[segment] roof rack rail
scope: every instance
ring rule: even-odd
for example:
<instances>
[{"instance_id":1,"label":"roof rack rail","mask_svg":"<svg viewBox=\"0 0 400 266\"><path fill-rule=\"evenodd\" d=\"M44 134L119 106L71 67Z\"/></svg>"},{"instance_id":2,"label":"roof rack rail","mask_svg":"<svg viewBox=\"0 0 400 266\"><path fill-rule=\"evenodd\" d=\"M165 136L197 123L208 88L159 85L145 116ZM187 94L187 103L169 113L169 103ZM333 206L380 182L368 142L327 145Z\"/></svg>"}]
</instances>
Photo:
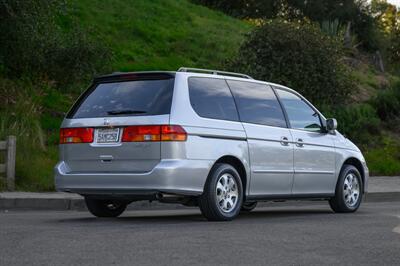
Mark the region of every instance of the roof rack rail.
<instances>
[{"instance_id":1,"label":"roof rack rail","mask_svg":"<svg viewBox=\"0 0 400 266\"><path fill-rule=\"evenodd\" d=\"M216 75L224 75L228 76L239 77L249 79L254 79L250 76L245 74L230 72L215 70L204 69L194 68L182 67L178 69L177 72L191 72L206 73L210 73Z\"/></svg>"}]
</instances>

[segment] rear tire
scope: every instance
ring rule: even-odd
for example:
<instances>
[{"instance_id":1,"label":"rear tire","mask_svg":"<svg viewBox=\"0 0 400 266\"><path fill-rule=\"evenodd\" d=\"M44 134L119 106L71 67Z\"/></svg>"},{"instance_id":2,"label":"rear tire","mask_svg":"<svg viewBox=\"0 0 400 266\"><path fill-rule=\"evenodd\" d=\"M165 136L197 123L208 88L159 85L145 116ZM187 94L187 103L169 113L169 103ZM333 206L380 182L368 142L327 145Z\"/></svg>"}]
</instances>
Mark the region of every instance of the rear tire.
<instances>
[{"instance_id":1,"label":"rear tire","mask_svg":"<svg viewBox=\"0 0 400 266\"><path fill-rule=\"evenodd\" d=\"M341 213L347 213L354 212L358 209L360 205L362 200L363 190L363 185L361 175L356 167L352 165L344 165L342 169L336 186L335 197L330 199L329 202L330 206L334 212Z\"/></svg>"},{"instance_id":2,"label":"rear tire","mask_svg":"<svg viewBox=\"0 0 400 266\"><path fill-rule=\"evenodd\" d=\"M86 205L91 214L92 214L97 217L117 217L122 214L125 210L127 206L127 204L122 202L109 200L104 200L92 199L88 197L85 197L85 199Z\"/></svg>"},{"instance_id":3,"label":"rear tire","mask_svg":"<svg viewBox=\"0 0 400 266\"><path fill-rule=\"evenodd\" d=\"M240 212L243 199L243 188L240 176L235 168L229 164L217 163L212 169L206 182L203 194L199 197L199 206L202 213L209 221L228 221L234 219Z\"/></svg>"}]
</instances>

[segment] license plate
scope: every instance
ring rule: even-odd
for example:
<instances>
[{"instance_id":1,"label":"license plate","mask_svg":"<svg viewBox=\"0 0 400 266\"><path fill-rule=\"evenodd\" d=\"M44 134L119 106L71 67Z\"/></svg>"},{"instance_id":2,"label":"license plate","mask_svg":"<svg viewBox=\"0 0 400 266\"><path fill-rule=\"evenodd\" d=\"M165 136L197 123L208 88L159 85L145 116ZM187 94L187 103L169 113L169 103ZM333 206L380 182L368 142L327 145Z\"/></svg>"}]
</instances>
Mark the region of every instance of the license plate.
<instances>
[{"instance_id":1,"label":"license plate","mask_svg":"<svg viewBox=\"0 0 400 266\"><path fill-rule=\"evenodd\" d=\"M119 141L120 128L114 128L108 129L110 128L106 128L104 129L97 129L96 142L99 143L114 143Z\"/></svg>"}]
</instances>

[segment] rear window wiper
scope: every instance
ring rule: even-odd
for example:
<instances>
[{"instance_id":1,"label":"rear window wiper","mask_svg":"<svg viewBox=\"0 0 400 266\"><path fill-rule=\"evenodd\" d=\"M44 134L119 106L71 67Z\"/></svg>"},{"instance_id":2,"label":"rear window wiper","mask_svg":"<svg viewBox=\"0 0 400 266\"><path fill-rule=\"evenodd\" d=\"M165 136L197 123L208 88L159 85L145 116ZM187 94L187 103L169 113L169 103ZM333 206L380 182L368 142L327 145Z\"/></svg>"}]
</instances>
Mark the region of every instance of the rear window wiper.
<instances>
[{"instance_id":1,"label":"rear window wiper","mask_svg":"<svg viewBox=\"0 0 400 266\"><path fill-rule=\"evenodd\" d=\"M138 110L122 109L124 110L115 110L107 111L107 114L112 115L129 114L142 114L147 113L146 111Z\"/></svg>"}]
</instances>

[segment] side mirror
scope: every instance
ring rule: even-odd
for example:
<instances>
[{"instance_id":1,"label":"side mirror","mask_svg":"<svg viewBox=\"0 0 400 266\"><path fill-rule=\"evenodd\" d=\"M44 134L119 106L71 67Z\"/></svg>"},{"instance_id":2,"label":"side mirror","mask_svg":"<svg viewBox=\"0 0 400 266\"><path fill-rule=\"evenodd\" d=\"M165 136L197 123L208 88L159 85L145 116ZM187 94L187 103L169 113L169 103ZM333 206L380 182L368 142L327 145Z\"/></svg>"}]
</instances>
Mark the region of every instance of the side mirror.
<instances>
[{"instance_id":1,"label":"side mirror","mask_svg":"<svg viewBox=\"0 0 400 266\"><path fill-rule=\"evenodd\" d=\"M328 132L335 131L337 128L337 120L334 118L330 118L326 120L326 128Z\"/></svg>"}]
</instances>

